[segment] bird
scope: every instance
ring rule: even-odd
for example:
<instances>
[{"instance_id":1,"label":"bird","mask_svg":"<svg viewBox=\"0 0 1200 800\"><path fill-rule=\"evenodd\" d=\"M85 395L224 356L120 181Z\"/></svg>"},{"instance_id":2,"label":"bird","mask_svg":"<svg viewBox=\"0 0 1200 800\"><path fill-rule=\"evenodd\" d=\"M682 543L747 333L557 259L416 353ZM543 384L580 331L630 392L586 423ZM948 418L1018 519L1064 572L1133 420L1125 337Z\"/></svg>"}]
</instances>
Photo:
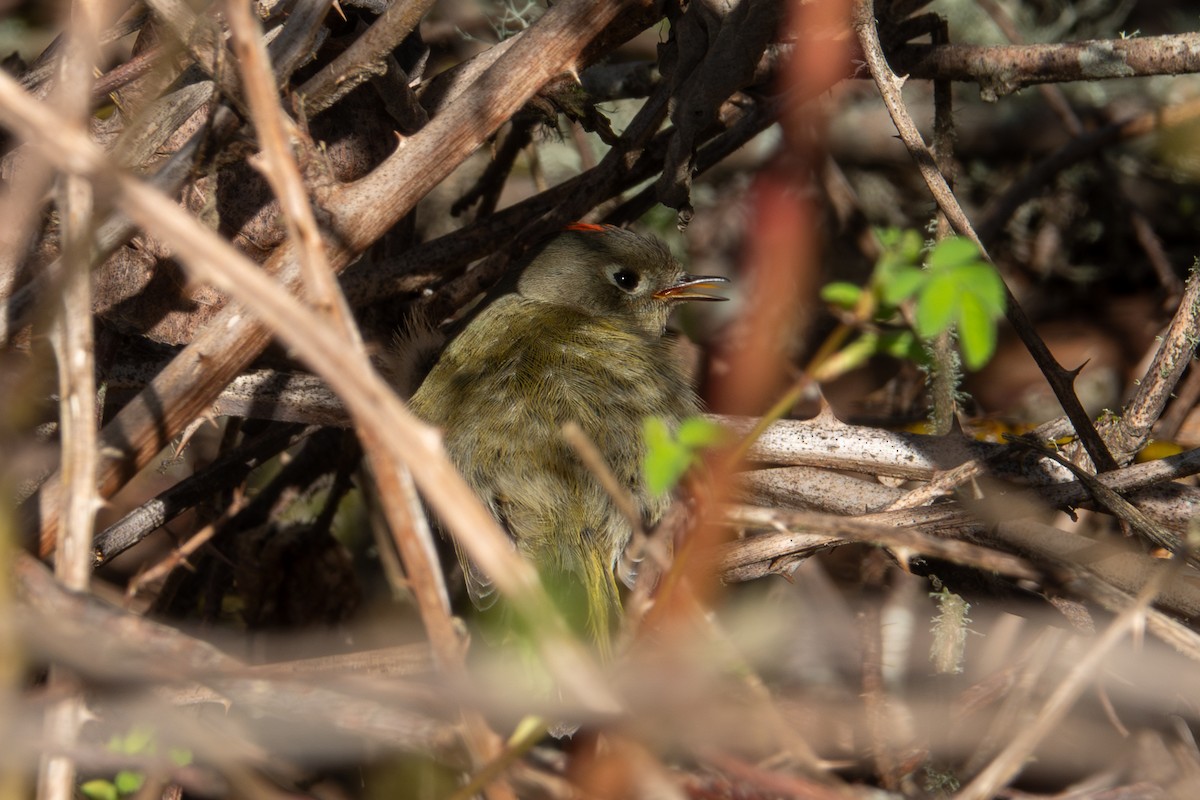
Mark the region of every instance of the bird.
<instances>
[{"instance_id":1,"label":"bird","mask_svg":"<svg viewBox=\"0 0 1200 800\"><path fill-rule=\"evenodd\" d=\"M682 302L726 300L712 291L728 281L725 277L689 275L659 239L614 226L574 223L536 248L453 334L409 401L417 417L441 429L448 455L467 482L512 539L514 546L536 566L544 586L573 629L589 636L603 656L609 654L612 627L620 613L617 568L633 530L630 522L562 435L564 426L574 422L590 440L641 513L643 525L653 526L668 508L671 498L648 491L641 469L646 447L642 435L645 417L659 417L673 428L702 409L670 338L664 336L671 311ZM497 599L492 581L456 546L468 594L476 608L487 610Z\"/></svg>"}]
</instances>

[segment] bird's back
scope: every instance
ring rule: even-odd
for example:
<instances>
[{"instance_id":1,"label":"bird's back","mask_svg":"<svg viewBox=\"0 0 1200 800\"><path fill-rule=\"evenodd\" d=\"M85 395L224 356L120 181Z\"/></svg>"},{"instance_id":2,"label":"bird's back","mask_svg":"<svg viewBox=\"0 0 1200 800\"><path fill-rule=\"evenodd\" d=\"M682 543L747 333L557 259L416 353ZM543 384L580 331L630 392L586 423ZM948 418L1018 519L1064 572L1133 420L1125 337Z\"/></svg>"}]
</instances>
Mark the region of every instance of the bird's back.
<instances>
[{"instance_id":1,"label":"bird's back","mask_svg":"<svg viewBox=\"0 0 1200 800\"><path fill-rule=\"evenodd\" d=\"M598 481L565 442L561 430L568 421L576 423L596 446L625 489L635 498L647 523L657 522L669 501L647 493L641 473L643 420L648 416L664 417L672 424L697 410L697 402L667 342L594 315L513 295L498 298L464 331L449 344L411 402L415 413L444 430L446 447L460 471L550 583L555 575L590 586L603 585L604 598L587 598L589 628L607 627L607 619L596 619L601 605L617 606L612 570L632 531ZM489 588L479 575L468 576L468 587L477 603L486 605Z\"/></svg>"}]
</instances>

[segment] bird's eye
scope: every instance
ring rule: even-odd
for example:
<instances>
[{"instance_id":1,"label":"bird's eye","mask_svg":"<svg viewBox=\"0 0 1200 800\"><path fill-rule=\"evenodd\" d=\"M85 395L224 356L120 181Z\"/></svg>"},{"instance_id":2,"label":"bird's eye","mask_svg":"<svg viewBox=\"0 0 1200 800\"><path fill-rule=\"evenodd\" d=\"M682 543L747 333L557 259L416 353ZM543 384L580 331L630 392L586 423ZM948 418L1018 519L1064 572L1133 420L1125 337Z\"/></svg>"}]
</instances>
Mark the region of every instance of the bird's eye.
<instances>
[{"instance_id":1,"label":"bird's eye","mask_svg":"<svg viewBox=\"0 0 1200 800\"><path fill-rule=\"evenodd\" d=\"M612 279L618 287L627 292L631 292L637 289L640 282L640 277L637 272L629 269L621 269L612 274Z\"/></svg>"}]
</instances>

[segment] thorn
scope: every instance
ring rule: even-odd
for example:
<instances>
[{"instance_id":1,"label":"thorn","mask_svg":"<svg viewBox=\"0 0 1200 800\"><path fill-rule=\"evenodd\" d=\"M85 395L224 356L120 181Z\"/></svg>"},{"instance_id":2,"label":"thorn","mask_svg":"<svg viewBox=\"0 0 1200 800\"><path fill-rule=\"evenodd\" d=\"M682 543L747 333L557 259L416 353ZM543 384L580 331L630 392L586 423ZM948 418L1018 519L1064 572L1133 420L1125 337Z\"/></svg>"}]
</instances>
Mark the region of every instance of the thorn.
<instances>
[{"instance_id":1,"label":"thorn","mask_svg":"<svg viewBox=\"0 0 1200 800\"><path fill-rule=\"evenodd\" d=\"M1073 381L1090 362L1092 360L1090 357L1086 359L1074 369L1068 369L1062 366L1061 364L1057 365L1059 369Z\"/></svg>"},{"instance_id":2,"label":"thorn","mask_svg":"<svg viewBox=\"0 0 1200 800\"><path fill-rule=\"evenodd\" d=\"M960 415L956 413L952 416L951 423L951 427L948 433L952 435L967 435L960 419Z\"/></svg>"},{"instance_id":3,"label":"thorn","mask_svg":"<svg viewBox=\"0 0 1200 800\"><path fill-rule=\"evenodd\" d=\"M220 427L211 412L206 412L191 422L185 429L181 436L178 444L173 449L173 454L172 461L178 460L193 436L206 422L211 424L215 427Z\"/></svg>"},{"instance_id":4,"label":"thorn","mask_svg":"<svg viewBox=\"0 0 1200 800\"><path fill-rule=\"evenodd\" d=\"M887 548L895 560L899 568L909 575L913 574L911 570L910 560L914 554L910 548L901 546Z\"/></svg>"}]
</instances>

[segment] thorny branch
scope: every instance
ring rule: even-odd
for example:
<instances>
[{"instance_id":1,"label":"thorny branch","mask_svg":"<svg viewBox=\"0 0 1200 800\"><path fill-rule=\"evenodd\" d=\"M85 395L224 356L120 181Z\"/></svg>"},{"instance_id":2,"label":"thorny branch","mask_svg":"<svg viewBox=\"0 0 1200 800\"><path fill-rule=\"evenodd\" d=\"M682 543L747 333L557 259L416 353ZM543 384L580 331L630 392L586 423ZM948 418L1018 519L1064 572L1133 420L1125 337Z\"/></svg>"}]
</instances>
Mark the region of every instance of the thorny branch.
<instances>
[{"instance_id":1,"label":"thorny branch","mask_svg":"<svg viewBox=\"0 0 1200 800\"><path fill-rule=\"evenodd\" d=\"M364 676L368 660L387 680L300 679L313 664L254 668L176 630L65 592L28 557L14 560L20 605L31 620L19 637L35 658L72 668L89 683L153 686L159 714L190 731L188 718L162 709L184 703L225 702L236 716L276 718L321 740L322 754L355 758L359 744L382 745L470 772L489 797L591 795L731 796L738 780L769 793L843 798L858 790L826 760L837 758L901 791L935 770L928 741L903 653L894 650L894 611L922 614L920 576L951 567L1053 602L1077 623L1103 608L1119 616L1059 677L1038 718L1018 737L959 760L965 797L990 796L1014 779L1049 730L1114 661L1122 635L1140 625L1190 659L1200 659L1200 596L1183 547L1200 494L1182 479L1200 470L1199 450L1129 467L1194 354L1200 281L1194 276L1124 417L1100 426L1114 460L1075 400L1070 374L1058 367L1010 297L1010 312L1103 474L1094 479L958 433L935 438L837 422L831 417L772 425L751 453L734 501L707 520L729 536L712 571L730 584L781 573L798 581L773 594L817 592L778 620L769 604L755 605L752 624L728 625L683 591L695 629L654 625L655 573L673 579L667 544L684 536L686 511L651 533L656 563L640 577L625 663L604 671L581 653L539 596L538 580L450 470L433 432L416 425L371 368L350 310L414 299L438 320L456 314L535 240L574 219L636 220L663 199L653 184L628 197L636 185L657 179L686 210L697 175L727 165L781 115L830 87L792 86L786 66L804 39L774 35L779 9L761 10L750 42L705 4L673 7L669 46L687 46L696 74L610 63L616 99L648 97L596 166L500 211L502 193L522 181L511 157L524 134L478 184L485 199L468 223L441 238L420 235L413 207L531 99L546 114L546 85L575 92L574 75L661 17L663 4L562 2L523 32L418 85L398 69L397 46L423 47L433 2L392 3L327 54L326 3L296 4L262 19L275 37L268 49L247 4L224 3L224 19L170 0L151 0L152 18L129 16L96 40L110 42L151 25L161 33L96 82L61 80L51 47L21 81L40 98L55 89L77 94L73 114L113 93L122 112L155 98L114 133L97 114L88 137L0 76L0 116L9 131L31 142L4 162L17 171L3 205L12 224L0 251L0 341L21 346L39 334L38 303L64 286L61 343L61 470L39 497L44 555L57 548L56 569L77 572L79 551L103 564L206 496L244 491L250 472L311 431L293 423L355 427L371 461L429 646L355 654L329 668ZM1193 120L1200 104L1184 101L1090 132L1074 117L1071 143L1024 172L992 201L975 234L949 185L947 80L975 81L990 100L1038 83L1197 72L1196 34L991 48L898 41L932 29L919 0L877 4L900 21L878 44L871 2L857 1L853 20L871 73L928 187L957 230L1003 255L1007 221L1062 170L1119 142ZM463 665L463 643L412 482L531 622L545 663L567 690L562 703L493 691ZM84 338L97 308L106 320L99 342L133 338L108 279L121 247L164 247L197 278L220 287L215 306L194 309L192 329L165 368L130 351L115 356ZM86 546L97 495L108 497L181 430L207 413L274 420L215 462L138 508ZM340 179L316 125L319 112L340 114L368 79L377 91L400 91L404 134L393 151ZM279 755L310 758L305 744L276 742L234 724L218 726L227 743L194 735L205 765L170 776L191 788L246 774L245 763L279 775ZM205 204L206 184L251 141L272 198L266 227L245 226ZM505 748L493 732L532 707L586 721L604 735L605 747L589 747L586 731L570 748L523 758L529 735ZM1180 558L1166 568L1132 542L1047 526L1049 513L1108 506L1145 523ZM935 163L910 118L894 71L938 82L939 163ZM859 602L866 681L854 659L807 668L836 637L836 621L812 636L801 633L804 614L848 619ZM832 588L807 559L834 550L865 573ZM321 377L250 365L273 338ZM804 690L819 671L825 693L846 673L849 697L816 704ZM134 398L95 439L96 373L109 408ZM1169 288L1173 253L1157 240L1142 243ZM186 544L189 559L203 559L221 538L212 526ZM327 524L350 483L342 466L321 516ZM273 483L248 507L264 521L277 500ZM37 229L56 170L59 215ZM712 245L737 213L692 230ZM1184 387L1172 424L1183 430L1196 393ZM667 758L683 752L713 774L701 778ZM83 746L63 751L82 765L110 765ZM865 736L854 701L866 686L871 729ZM75 787L62 773L42 785L66 798ZM756 635L778 649L760 663L750 657ZM89 300L81 263L102 262ZM931 715L946 719L945 684L939 684ZM113 657L86 658L99 635ZM1039 689L1028 686L1019 708L1036 707ZM157 171L153 159L190 137ZM722 423L742 431L754 421L723 416ZM174 83L190 63L198 81ZM315 50L318 64L290 81ZM1187 674L1162 683L1186 691ZM810 192L798 173L788 191ZM177 552L162 563L189 568ZM1004 676L998 667L971 688ZM160 681L195 681L168 691ZM1038 675L1054 676L1049 654ZM17 743L22 759L37 745Z\"/></svg>"},{"instance_id":2,"label":"thorny branch","mask_svg":"<svg viewBox=\"0 0 1200 800\"><path fill-rule=\"evenodd\" d=\"M872 0L855 0L854 25L870 71L904 142L943 213L957 233L972 240L979 248L984 257L988 258L986 249L946 182L903 103L899 92L903 83L892 71L883 54L874 22ZM1100 472L1115 469L1116 463L1075 394L1073 387L1074 373L1066 370L1056 361L1042 339L1037 334L1010 290L1006 286L1007 312L1010 321L1045 375L1092 461Z\"/></svg>"}]
</instances>

